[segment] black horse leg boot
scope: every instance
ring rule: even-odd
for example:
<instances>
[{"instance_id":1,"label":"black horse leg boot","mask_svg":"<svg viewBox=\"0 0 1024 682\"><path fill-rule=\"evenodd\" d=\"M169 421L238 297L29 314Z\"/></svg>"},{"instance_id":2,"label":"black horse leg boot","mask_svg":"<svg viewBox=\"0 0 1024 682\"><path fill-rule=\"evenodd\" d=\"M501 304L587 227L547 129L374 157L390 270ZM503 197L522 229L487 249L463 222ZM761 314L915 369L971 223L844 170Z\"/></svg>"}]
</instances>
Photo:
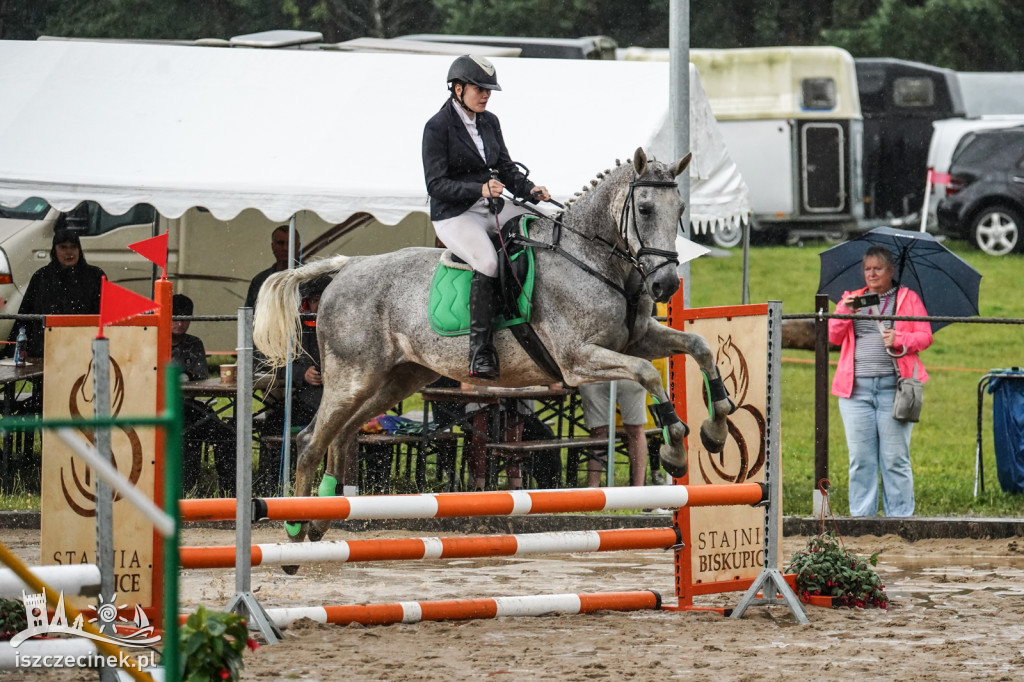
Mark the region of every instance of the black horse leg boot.
<instances>
[{"instance_id":1,"label":"black horse leg boot","mask_svg":"<svg viewBox=\"0 0 1024 682\"><path fill-rule=\"evenodd\" d=\"M493 345L493 337L492 324L497 308L495 297L496 278L488 277L478 272L473 272L470 294L470 332L469 349L470 377L488 380L497 380L499 376L499 363L496 350Z\"/></svg>"}]
</instances>

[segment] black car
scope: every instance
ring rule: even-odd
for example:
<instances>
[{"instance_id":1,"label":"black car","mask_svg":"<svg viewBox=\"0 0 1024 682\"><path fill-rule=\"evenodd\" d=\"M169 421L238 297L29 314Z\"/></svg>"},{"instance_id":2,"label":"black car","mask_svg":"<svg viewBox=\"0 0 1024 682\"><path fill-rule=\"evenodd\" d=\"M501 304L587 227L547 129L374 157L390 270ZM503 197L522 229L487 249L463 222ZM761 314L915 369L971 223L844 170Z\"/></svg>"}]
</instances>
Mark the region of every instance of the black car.
<instances>
[{"instance_id":1,"label":"black car","mask_svg":"<svg viewBox=\"0 0 1024 682\"><path fill-rule=\"evenodd\" d=\"M958 145L953 154L945 197L938 203L937 214L940 230L972 241L979 249L991 255L1004 255L1011 252L1024 250L1024 126L1012 128L979 131L968 134Z\"/></svg>"}]
</instances>

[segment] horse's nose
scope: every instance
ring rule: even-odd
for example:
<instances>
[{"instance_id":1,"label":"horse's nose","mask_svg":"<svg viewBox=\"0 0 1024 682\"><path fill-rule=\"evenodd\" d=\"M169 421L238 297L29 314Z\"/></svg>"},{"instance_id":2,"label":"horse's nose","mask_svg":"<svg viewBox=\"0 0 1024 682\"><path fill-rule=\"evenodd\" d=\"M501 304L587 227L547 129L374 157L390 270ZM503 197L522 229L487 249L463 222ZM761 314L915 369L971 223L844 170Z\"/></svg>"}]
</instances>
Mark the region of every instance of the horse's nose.
<instances>
[{"instance_id":1,"label":"horse's nose","mask_svg":"<svg viewBox=\"0 0 1024 682\"><path fill-rule=\"evenodd\" d=\"M649 292L651 296L656 302L663 303L668 301L671 297L679 288L679 280L671 268L666 268L654 274L656 275L648 280L649 286Z\"/></svg>"}]
</instances>

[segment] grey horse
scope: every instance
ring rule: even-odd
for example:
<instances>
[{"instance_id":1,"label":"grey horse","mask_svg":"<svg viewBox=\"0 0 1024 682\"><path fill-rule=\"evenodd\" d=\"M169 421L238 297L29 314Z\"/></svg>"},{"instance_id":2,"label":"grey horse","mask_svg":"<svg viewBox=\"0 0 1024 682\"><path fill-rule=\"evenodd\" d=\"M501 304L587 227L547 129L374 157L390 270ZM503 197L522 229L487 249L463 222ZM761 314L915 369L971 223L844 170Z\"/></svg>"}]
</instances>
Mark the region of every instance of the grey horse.
<instances>
[{"instance_id":1,"label":"grey horse","mask_svg":"<svg viewBox=\"0 0 1024 682\"><path fill-rule=\"evenodd\" d=\"M659 452L665 470L678 477L687 471L687 456L683 440L689 429L675 414L659 373L650 360L686 353L694 358L709 381L710 418L701 425L702 443L712 452L720 452L728 435L726 417L734 408L720 379L709 344L701 336L669 328L652 318L654 302L666 302L679 287L674 246L683 205L674 178L688 168L691 154L670 165L651 159L638 147L632 160L602 174L572 200L558 217L534 221L529 237L550 244L558 231L560 250L535 248L536 273L531 324L569 385L623 379L639 381L660 405L655 408L670 436ZM466 382L515 387L548 384L555 380L538 367L506 329L495 334L502 376L498 382L480 382L468 377L467 336L438 336L428 324L427 296L432 274L442 253L438 248L407 248L388 254L362 257L334 256L270 276L261 289L255 311L254 342L275 368L286 364L300 337L297 290L301 282L326 274L336 274L321 298L317 325L324 386L323 399L314 420L297 436L296 496L310 495L317 466L329 448L325 479L319 494L335 494L336 485L356 486L356 433L361 425L442 375ZM329 521L287 523L292 541L322 538Z\"/></svg>"}]
</instances>

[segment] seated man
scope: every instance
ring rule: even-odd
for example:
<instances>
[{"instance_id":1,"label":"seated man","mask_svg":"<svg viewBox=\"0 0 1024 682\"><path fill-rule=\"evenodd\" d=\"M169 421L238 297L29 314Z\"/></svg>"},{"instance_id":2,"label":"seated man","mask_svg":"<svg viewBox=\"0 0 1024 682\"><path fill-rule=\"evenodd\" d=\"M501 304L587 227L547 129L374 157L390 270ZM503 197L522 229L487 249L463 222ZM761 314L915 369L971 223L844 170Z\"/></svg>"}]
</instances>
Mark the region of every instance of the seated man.
<instances>
[{"instance_id":1,"label":"seated man","mask_svg":"<svg viewBox=\"0 0 1024 682\"><path fill-rule=\"evenodd\" d=\"M221 494L226 497L234 497L236 472L236 437L234 427L221 420L209 406L197 400L186 398L184 402L184 423L182 462L182 485L184 493L192 492L198 487L202 453L204 444L210 445L214 451L214 460ZM172 320L172 360L182 369L183 379L191 381L206 379L210 376L203 342L197 337L186 333L191 323L187 320ZM172 315L177 316L192 316L194 308L192 300L184 294L175 294L172 298Z\"/></svg>"},{"instance_id":2,"label":"seated man","mask_svg":"<svg viewBox=\"0 0 1024 682\"><path fill-rule=\"evenodd\" d=\"M636 381L620 380L617 384L616 393L617 403L626 435L631 474L631 486L645 486L648 451L644 425L646 421L646 390ZM583 404L585 426L593 437L608 438L611 416L609 412L611 382L600 382L580 385L579 389ZM595 451L588 457L587 487L600 487L601 473L605 470L607 459L607 448L600 452ZM609 486L614 484L614 476L610 476Z\"/></svg>"}]
</instances>

